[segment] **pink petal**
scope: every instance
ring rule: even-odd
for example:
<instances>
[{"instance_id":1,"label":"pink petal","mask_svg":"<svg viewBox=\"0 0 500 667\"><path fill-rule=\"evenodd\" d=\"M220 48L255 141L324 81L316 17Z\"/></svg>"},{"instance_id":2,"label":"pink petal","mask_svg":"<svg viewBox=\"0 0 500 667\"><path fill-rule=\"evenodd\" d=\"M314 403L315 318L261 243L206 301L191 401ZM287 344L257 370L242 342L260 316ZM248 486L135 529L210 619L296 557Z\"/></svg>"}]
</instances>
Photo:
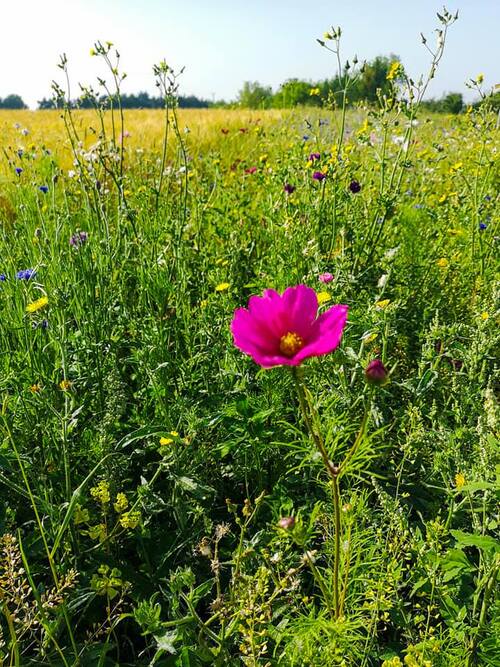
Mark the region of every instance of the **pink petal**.
<instances>
[{"instance_id":1,"label":"pink petal","mask_svg":"<svg viewBox=\"0 0 500 667\"><path fill-rule=\"evenodd\" d=\"M305 359L312 356L321 356L330 353L339 345L347 318L348 308L346 305L335 305L318 317L313 326L313 331L306 344L292 359L300 363Z\"/></svg>"},{"instance_id":2,"label":"pink petal","mask_svg":"<svg viewBox=\"0 0 500 667\"><path fill-rule=\"evenodd\" d=\"M302 284L293 287L287 288L282 296L282 305L286 313L287 325L287 330L282 333L295 332L306 341L311 334L311 330L317 314L318 306L317 294L314 289L308 287Z\"/></svg>"}]
</instances>

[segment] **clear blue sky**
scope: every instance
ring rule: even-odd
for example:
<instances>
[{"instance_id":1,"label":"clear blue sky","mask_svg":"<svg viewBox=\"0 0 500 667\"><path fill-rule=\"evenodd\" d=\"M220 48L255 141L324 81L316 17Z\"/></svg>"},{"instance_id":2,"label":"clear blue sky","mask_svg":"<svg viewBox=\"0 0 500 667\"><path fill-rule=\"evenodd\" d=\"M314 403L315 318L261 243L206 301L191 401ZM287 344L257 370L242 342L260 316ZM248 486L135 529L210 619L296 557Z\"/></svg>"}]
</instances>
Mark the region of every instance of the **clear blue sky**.
<instances>
[{"instance_id":1,"label":"clear blue sky","mask_svg":"<svg viewBox=\"0 0 500 667\"><path fill-rule=\"evenodd\" d=\"M257 80L274 88L289 77L316 79L332 76L335 66L333 58L315 42L332 24L343 28L343 58L371 59L379 54L397 53L414 78L425 71L429 57L420 42L420 30L434 43L432 32L437 23L435 12L441 10L442 4L428 0L400 2L388 0L311 0L16 0L5 1L2 11L2 34L0 42L0 97L12 92L20 93L32 107L42 96L49 96L51 79L61 79L57 65L59 53L68 53L73 82L93 82L100 72L95 58L90 58L89 51L95 39L110 40L121 50L123 66L128 75L125 92L154 91L151 65L163 58L174 67L186 66L181 82L181 93L234 100L244 80ZM468 100L472 97L463 84L465 80L482 72L489 87L500 82L500 0L455 0L447 8L452 12L459 8L460 18L450 30L447 52L429 92L436 97L447 91L462 91Z\"/></svg>"}]
</instances>

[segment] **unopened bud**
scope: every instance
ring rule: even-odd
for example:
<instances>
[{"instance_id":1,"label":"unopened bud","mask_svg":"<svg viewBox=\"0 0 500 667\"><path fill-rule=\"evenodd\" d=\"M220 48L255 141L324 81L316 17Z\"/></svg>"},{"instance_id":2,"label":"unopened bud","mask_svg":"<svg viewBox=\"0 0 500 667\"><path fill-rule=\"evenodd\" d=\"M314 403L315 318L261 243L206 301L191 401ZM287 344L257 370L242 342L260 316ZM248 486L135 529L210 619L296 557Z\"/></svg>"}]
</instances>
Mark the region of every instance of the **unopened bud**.
<instances>
[{"instance_id":1,"label":"unopened bud","mask_svg":"<svg viewBox=\"0 0 500 667\"><path fill-rule=\"evenodd\" d=\"M373 359L368 365L365 370L365 377L368 383L375 385L383 385L387 381L388 375L387 370L384 365L380 359Z\"/></svg>"},{"instance_id":2,"label":"unopened bud","mask_svg":"<svg viewBox=\"0 0 500 667\"><path fill-rule=\"evenodd\" d=\"M295 518L293 517L282 517L278 522L278 527L284 530L290 530L294 528L295 524Z\"/></svg>"}]
</instances>

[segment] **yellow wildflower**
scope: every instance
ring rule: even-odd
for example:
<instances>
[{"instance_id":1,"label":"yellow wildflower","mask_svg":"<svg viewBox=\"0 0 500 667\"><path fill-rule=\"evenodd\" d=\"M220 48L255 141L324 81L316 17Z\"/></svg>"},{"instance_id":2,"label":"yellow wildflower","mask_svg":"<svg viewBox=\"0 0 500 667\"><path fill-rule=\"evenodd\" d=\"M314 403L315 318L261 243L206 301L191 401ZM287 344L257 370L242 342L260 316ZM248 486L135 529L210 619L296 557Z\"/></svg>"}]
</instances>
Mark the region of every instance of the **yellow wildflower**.
<instances>
[{"instance_id":1,"label":"yellow wildflower","mask_svg":"<svg viewBox=\"0 0 500 667\"><path fill-rule=\"evenodd\" d=\"M402 67L400 62L399 61L396 61L392 62L386 77L387 80L391 81L398 77L402 72Z\"/></svg>"},{"instance_id":2,"label":"yellow wildflower","mask_svg":"<svg viewBox=\"0 0 500 667\"><path fill-rule=\"evenodd\" d=\"M319 96L320 94L320 89L317 87L315 87L310 89L309 94L311 96Z\"/></svg>"},{"instance_id":3,"label":"yellow wildflower","mask_svg":"<svg viewBox=\"0 0 500 667\"><path fill-rule=\"evenodd\" d=\"M223 283L219 283L215 288L216 293L217 292L221 292L226 291L229 289L230 285L230 283L224 282Z\"/></svg>"},{"instance_id":4,"label":"yellow wildflower","mask_svg":"<svg viewBox=\"0 0 500 667\"><path fill-rule=\"evenodd\" d=\"M455 475L455 487L459 490L466 484L466 480L464 474L460 472Z\"/></svg>"},{"instance_id":5,"label":"yellow wildflower","mask_svg":"<svg viewBox=\"0 0 500 667\"><path fill-rule=\"evenodd\" d=\"M443 269L448 267L449 263L447 259L443 257L436 261L438 267Z\"/></svg>"},{"instance_id":6,"label":"yellow wildflower","mask_svg":"<svg viewBox=\"0 0 500 667\"><path fill-rule=\"evenodd\" d=\"M91 488L90 491L92 497L97 500L103 504L108 504L110 501L109 485L107 481L101 480L96 486Z\"/></svg>"},{"instance_id":7,"label":"yellow wildflower","mask_svg":"<svg viewBox=\"0 0 500 667\"><path fill-rule=\"evenodd\" d=\"M319 305L321 305L331 300L331 296L328 292L324 291L317 293L318 306Z\"/></svg>"},{"instance_id":8,"label":"yellow wildflower","mask_svg":"<svg viewBox=\"0 0 500 667\"><path fill-rule=\"evenodd\" d=\"M33 393L38 393L41 391L41 387L39 384L35 383L30 386L30 391Z\"/></svg>"},{"instance_id":9,"label":"yellow wildflower","mask_svg":"<svg viewBox=\"0 0 500 667\"><path fill-rule=\"evenodd\" d=\"M130 511L128 512L124 512L120 517L119 522L123 528L132 529L136 528L140 524L141 516L140 512L134 511Z\"/></svg>"},{"instance_id":10,"label":"yellow wildflower","mask_svg":"<svg viewBox=\"0 0 500 667\"><path fill-rule=\"evenodd\" d=\"M176 431L171 431L169 435L173 437L161 437L159 443L161 446L165 446L169 445L173 443L175 439L179 437L179 433Z\"/></svg>"},{"instance_id":11,"label":"yellow wildflower","mask_svg":"<svg viewBox=\"0 0 500 667\"><path fill-rule=\"evenodd\" d=\"M63 391L67 391L71 388L72 384L72 383L70 380L64 379L59 383L59 388Z\"/></svg>"},{"instance_id":12,"label":"yellow wildflower","mask_svg":"<svg viewBox=\"0 0 500 667\"><path fill-rule=\"evenodd\" d=\"M124 493L120 492L121 493L118 493L116 497L116 501L114 504L114 508L117 513L122 513L128 506L128 500Z\"/></svg>"},{"instance_id":13,"label":"yellow wildflower","mask_svg":"<svg viewBox=\"0 0 500 667\"><path fill-rule=\"evenodd\" d=\"M477 75L476 79L476 83L479 85L481 85L483 83L484 79L484 75L485 74L481 73Z\"/></svg>"},{"instance_id":14,"label":"yellow wildflower","mask_svg":"<svg viewBox=\"0 0 500 667\"><path fill-rule=\"evenodd\" d=\"M390 299L385 299L376 302L375 305L377 309L383 310L389 305L390 301Z\"/></svg>"},{"instance_id":15,"label":"yellow wildflower","mask_svg":"<svg viewBox=\"0 0 500 667\"><path fill-rule=\"evenodd\" d=\"M33 313L45 307L48 303L48 296L44 296L29 304L26 307L26 312L29 313Z\"/></svg>"},{"instance_id":16,"label":"yellow wildflower","mask_svg":"<svg viewBox=\"0 0 500 667\"><path fill-rule=\"evenodd\" d=\"M487 321L485 320L489 319L489 313L485 311L481 313L481 316L480 316L483 321Z\"/></svg>"}]
</instances>

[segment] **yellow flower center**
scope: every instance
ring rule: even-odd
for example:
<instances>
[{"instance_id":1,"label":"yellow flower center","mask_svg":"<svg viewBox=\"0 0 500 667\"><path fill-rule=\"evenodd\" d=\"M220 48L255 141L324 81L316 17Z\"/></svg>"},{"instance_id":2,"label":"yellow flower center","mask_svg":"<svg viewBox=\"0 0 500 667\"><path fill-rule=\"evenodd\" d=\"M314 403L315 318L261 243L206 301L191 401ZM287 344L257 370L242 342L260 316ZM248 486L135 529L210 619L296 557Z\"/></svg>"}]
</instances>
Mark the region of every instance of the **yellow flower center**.
<instances>
[{"instance_id":1,"label":"yellow flower center","mask_svg":"<svg viewBox=\"0 0 500 667\"><path fill-rule=\"evenodd\" d=\"M288 357L293 357L304 345L304 339L294 332L288 332L280 338L280 352Z\"/></svg>"}]
</instances>

